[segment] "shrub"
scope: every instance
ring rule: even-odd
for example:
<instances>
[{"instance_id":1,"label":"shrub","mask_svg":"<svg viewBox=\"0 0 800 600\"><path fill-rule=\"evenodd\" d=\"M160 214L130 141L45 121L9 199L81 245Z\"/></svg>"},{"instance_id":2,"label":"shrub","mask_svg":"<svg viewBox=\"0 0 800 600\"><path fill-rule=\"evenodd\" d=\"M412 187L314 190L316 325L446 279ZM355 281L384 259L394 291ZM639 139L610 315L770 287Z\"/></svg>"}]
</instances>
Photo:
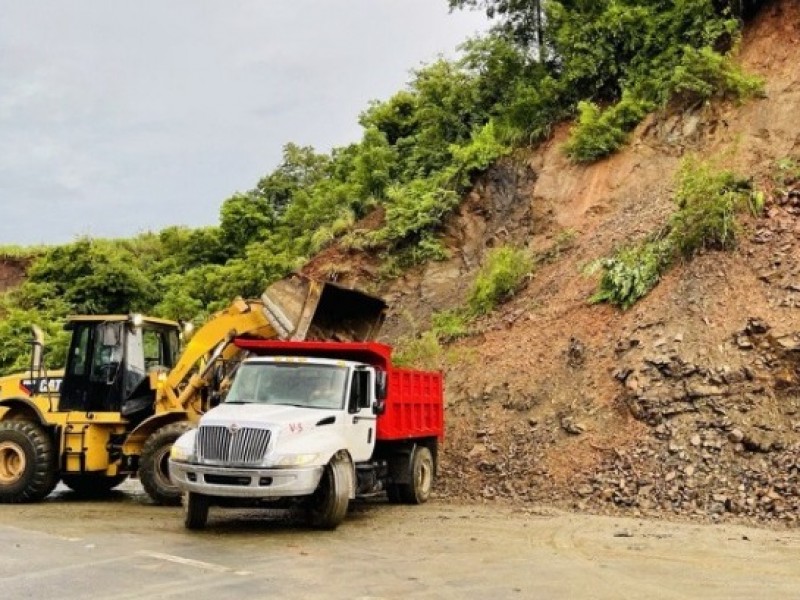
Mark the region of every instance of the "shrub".
<instances>
[{"instance_id":1,"label":"shrub","mask_svg":"<svg viewBox=\"0 0 800 600\"><path fill-rule=\"evenodd\" d=\"M717 171L708 163L699 162L692 158L687 158L683 163L678 175L678 188L674 197L679 209L670 219L671 231L669 237L676 250L685 256L691 256L704 249L730 249L735 243L738 227L736 214L748 206L751 198L752 187L750 183L728 170Z\"/></svg>"},{"instance_id":2,"label":"shrub","mask_svg":"<svg viewBox=\"0 0 800 600\"><path fill-rule=\"evenodd\" d=\"M787 186L795 184L800 181L800 161L793 157L783 157L777 161L773 176L773 180L776 186L782 190Z\"/></svg>"},{"instance_id":3,"label":"shrub","mask_svg":"<svg viewBox=\"0 0 800 600\"><path fill-rule=\"evenodd\" d=\"M682 60L675 68L667 88L669 95L688 104L709 99L713 97L724 97L736 99L747 99L763 92L763 82L760 78L746 74L739 65L735 63L731 53L721 54L710 47L695 48L690 46L684 46Z\"/></svg>"},{"instance_id":4,"label":"shrub","mask_svg":"<svg viewBox=\"0 0 800 600\"><path fill-rule=\"evenodd\" d=\"M627 309L654 288L663 273L671 262L673 253L669 240L660 240L622 249L610 258L603 259L596 265L602 268L603 272L597 292L589 299L593 303L607 302Z\"/></svg>"},{"instance_id":5,"label":"shrub","mask_svg":"<svg viewBox=\"0 0 800 600\"><path fill-rule=\"evenodd\" d=\"M472 287L468 302L470 310L476 316L486 314L492 311L496 305L508 299L520 288L532 269L532 261L522 250L509 247L499 247L489 252L486 262L480 270Z\"/></svg>"},{"instance_id":6,"label":"shrub","mask_svg":"<svg viewBox=\"0 0 800 600\"><path fill-rule=\"evenodd\" d=\"M426 369L437 369L440 365L442 354L442 348L438 339L432 331L427 331L419 337L402 339L396 344L393 356L393 361L395 365L403 367L412 367Z\"/></svg>"},{"instance_id":7,"label":"shrub","mask_svg":"<svg viewBox=\"0 0 800 600\"><path fill-rule=\"evenodd\" d=\"M626 143L629 133L654 106L652 103L636 99L626 93L620 102L603 111L596 105L590 102L582 102L578 104L579 116L578 123L573 129L569 139L565 146L565 150L570 157L577 162L592 162L610 154Z\"/></svg>"},{"instance_id":8,"label":"shrub","mask_svg":"<svg viewBox=\"0 0 800 600\"><path fill-rule=\"evenodd\" d=\"M409 184L392 186L387 191L387 204L384 228L375 233L381 242L401 242L413 236L418 236L440 224L445 216L459 203L459 197L454 191L442 188L439 181L433 178L412 180Z\"/></svg>"},{"instance_id":9,"label":"shrub","mask_svg":"<svg viewBox=\"0 0 800 600\"><path fill-rule=\"evenodd\" d=\"M465 336L468 334L468 328L467 319L465 315L462 311L454 310L447 311L436 313L432 316L432 331L439 341L447 342L452 341Z\"/></svg>"},{"instance_id":10,"label":"shrub","mask_svg":"<svg viewBox=\"0 0 800 600\"><path fill-rule=\"evenodd\" d=\"M450 149L457 172L460 176L457 181L457 185L462 188L468 187L471 183L471 179L474 174L485 170L495 162L500 157L510 152L510 147L498 141L493 121L489 121L486 125L474 132L469 142L461 145L453 144Z\"/></svg>"}]
</instances>

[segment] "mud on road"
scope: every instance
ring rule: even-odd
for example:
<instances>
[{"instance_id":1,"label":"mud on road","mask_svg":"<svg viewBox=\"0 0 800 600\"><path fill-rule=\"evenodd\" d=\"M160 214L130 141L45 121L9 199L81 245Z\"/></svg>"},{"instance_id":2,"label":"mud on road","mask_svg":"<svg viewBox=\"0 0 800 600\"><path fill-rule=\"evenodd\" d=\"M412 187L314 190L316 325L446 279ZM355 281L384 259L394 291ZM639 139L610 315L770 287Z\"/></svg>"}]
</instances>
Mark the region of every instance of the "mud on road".
<instances>
[{"instance_id":1,"label":"mud on road","mask_svg":"<svg viewBox=\"0 0 800 600\"><path fill-rule=\"evenodd\" d=\"M136 484L130 484L111 498L101 501L82 501L63 491L43 504L0 507L0 587L3 599L59 597L64 600L101 596L106 599L251 597L328 599L433 598L590 598L594 599L789 598L800 596L800 532L725 526L711 526L578 515L543 509L523 512L483 505L452 505L440 500L418 507L393 506L379 501L354 506L343 525L334 532L313 531L283 515L249 511L212 511L208 530L194 534L183 530L181 509L150 506Z\"/></svg>"}]
</instances>

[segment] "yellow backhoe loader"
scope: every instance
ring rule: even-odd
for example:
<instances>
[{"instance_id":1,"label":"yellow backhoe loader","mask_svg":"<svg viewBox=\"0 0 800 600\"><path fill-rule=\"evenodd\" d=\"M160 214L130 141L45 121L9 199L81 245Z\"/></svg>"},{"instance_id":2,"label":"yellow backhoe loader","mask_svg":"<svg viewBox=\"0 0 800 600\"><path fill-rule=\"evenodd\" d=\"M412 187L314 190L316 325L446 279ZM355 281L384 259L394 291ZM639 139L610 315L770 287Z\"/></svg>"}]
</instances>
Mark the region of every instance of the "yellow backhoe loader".
<instances>
[{"instance_id":1,"label":"yellow backhoe loader","mask_svg":"<svg viewBox=\"0 0 800 600\"><path fill-rule=\"evenodd\" d=\"M218 401L216 392L222 379L221 368L241 360L241 351L231 342L235 337L274 338L291 340L314 339L363 340L373 338L381 326L386 306L382 300L357 291L293 275L270 286L260 300L235 299L229 307L211 317L190 339L181 352L181 327L175 322L136 315L73 316L65 325L72 333L65 370L48 374L43 367L43 343L40 332L34 334L30 369L27 373L0 378L0 503L36 502L48 496L60 480L74 491L87 496L106 493L130 476L138 476L150 497L158 504L178 504L181 494L169 479L168 460L172 443Z\"/></svg>"}]
</instances>

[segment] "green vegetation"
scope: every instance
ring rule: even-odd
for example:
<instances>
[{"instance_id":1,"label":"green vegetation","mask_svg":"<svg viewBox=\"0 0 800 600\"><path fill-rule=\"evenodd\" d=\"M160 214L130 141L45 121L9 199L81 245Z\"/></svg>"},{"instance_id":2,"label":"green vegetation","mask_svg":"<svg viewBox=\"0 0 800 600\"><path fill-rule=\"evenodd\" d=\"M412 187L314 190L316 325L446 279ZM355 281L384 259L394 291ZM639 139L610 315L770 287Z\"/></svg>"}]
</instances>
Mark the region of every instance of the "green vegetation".
<instances>
[{"instance_id":1,"label":"green vegetation","mask_svg":"<svg viewBox=\"0 0 800 600\"><path fill-rule=\"evenodd\" d=\"M289 143L278 166L247 191L222 202L219 225L196 229L173 227L125 240L80 240L47 249L4 248L6 255L33 259L28 281L0 301L0 372L16 369L28 356L18 328L32 320L47 325L52 338L67 313L141 310L164 317L200 320L238 295L255 296L270 282L298 267L310 256L338 240L350 248L368 249L387 257L381 272L392 277L411 265L446 256L439 239L443 223L480 175L517 146L543 141L558 123L580 115L566 149L576 161L593 161L615 151L647 112L669 103L690 104L718 97L743 98L758 92L760 83L741 73L732 58L742 21L759 1L679 0L667 3L654 0L448 0L453 8L483 8L496 21L490 34L466 42L458 61L439 60L414 72L407 86L386 100L372 103L361 115L362 139L327 153ZM469 304L471 315L485 313L514 291L530 268L507 250L495 257L476 283ZM358 221L379 208L385 218L376 230L359 229ZM460 335L456 317L443 317L437 328L443 338ZM56 340L49 358L52 365L60 364L63 349ZM698 233L685 228L687 239ZM675 230L685 226L676 219Z\"/></svg>"},{"instance_id":2,"label":"green vegetation","mask_svg":"<svg viewBox=\"0 0 800 600\"><path fill-rule=\"evenodd\" d=\"M653 289L660 279L661 275L671 263L673 258L672 248L668 240L646 241L640 245L621 249L613 257L600 260L597 266L602 269L602 275L597 292L589 300L594 303L607 302L627 309Z\"/></svg>"},{"instance_id":3,"label":"green vegetation","mask_svg":"<svg viewBox=\"0 0 800 600\"><path fill-rule=\"evenodd\" d=\"M393 361L396 366L405 367L412 367L421 369L434 370L440 368L442 360L443 349L439 340L434 332L428 331L417 337L400 340L396 346L393 355Z\"/></svg>"},{"instance_id":4,"label":"green vegetation","mask_svg":"<svg viewBox=\"0 0 800 600\"><path fill-rule=\"evenodd\" d=\"M505 246L491 250L488 254L485 263L478 274L470 292L468 303L471 314L475 316L483 315L492 311L496 305L512 296L522 285L532 269L532 260L521 250Z\"/></svg>"},{"instance_id":5,"label":"green vegetation","mask_svg":"<svg viewBox=\"0 0 800 600\"><path fill-rule=\"evenodd\" d=\"M727 170L716 170L711 164L689 159L685 160L679 173L679 185L674 197L679 209L671 216L669 240L676 251L686 257L690 257L700 251L709 249L722 250L730 249L734 246L739 228L736 215L749 206L752 190L751 183Z\"/></svg>"},{"instance_id":6,"label":"green vegetation","mask_svg":"<svg viewBox=\"0 0 800 600\"><path fill-rule=\"evenodd\" d=\"M688 157L683 163L677 177L678 183L674 199L678 207L671 217L666 230L646 240L641 244L621 249L613 257L600 260L591 270L602 269L598 291L591 297L590 302L608 302L627 309L653 289L664 272L680 257L689 258L704 250L726 250L734 247L739 229L737 215L746 210L758 215L763 208L763 195L753 192L750 182L727 170L718 170L711 164Z\"/></svg>"},{"instance_id":7,"label":"green vegetation","mask_svg":"<svg viewBox=\"0 0 800 600\"><path fill-rule=\"evenodd\" d=\"M800 181L800 160L793 157L785 157L776 162L773 178L774 183L779 193L783 193L787 187L795 184Z\"/></svg>"},{"instance_id":8,"label":"green vegetation","mask_svg":"<svg viewBox=\"0 0 800 600\"><path fill-rule=\"evenodd\" d=\"M450 342L465 336L469 334L469 321L468 316L461 311L457 310L449 310L443 312L435 313L432 317L432 331L438 340L445 342Z\"/></svg>"}]
</instances>

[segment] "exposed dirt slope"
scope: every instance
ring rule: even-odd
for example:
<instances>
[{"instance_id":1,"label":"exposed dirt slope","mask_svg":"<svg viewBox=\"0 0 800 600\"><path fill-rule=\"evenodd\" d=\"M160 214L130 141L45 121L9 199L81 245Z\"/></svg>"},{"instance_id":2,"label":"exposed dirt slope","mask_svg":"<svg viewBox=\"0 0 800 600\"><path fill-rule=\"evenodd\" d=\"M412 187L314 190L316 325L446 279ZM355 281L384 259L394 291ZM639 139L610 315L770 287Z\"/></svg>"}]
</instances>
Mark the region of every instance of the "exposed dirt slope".
<instances>
[{"instance_id":1,"label":"exposed dirt slope","mask_svg":"<svg viewBox=\"0 0 800 600\"><path fill-rule=\"evenodd\" d=\"M742 47L741 62L766 80L766 97L740 106L708 105L680 114L655 114L639 127L629 148L591 167L571 165L561 150L568 128L559 129L550 142L523 159L501 163L484 177L447 226L451 259L412 271L383 290L395 308L384 333L390 341L428 327L431 313L462 304L487 248L504 242L526 246L542 260L524 291L477 326L479 333L450 346L447 353L448 438L444 455L442 493L457 497L557 502L594 509L788 521L800 520L800 443L800 311L800 181L792 193L771 197L765 218L748 221L739 249L729 253L709 253L672 270L649 296L627 312L587 303L597 280L584 274L587 264L662 227L672 211L672 183L682 155L721 156L733 168L766 187L777 159L800 155L800 6L785 0L766 8L748 30ZM341 282L372 284L380 257L349 256L334 247L311 263L315 273L338 273Z\"/></svg>"},{"instance_id":2,"label":"exposed dirt slope","mask_svg":"<svg viewBox=\"0 0 800 600\"><path fill-rule=\"evenodd\" d=\"M4 257L0 257L0 294L19 285L24 280L27 269L29 265L29 261L21 259Z\"/></svg>"}]
</instances>

